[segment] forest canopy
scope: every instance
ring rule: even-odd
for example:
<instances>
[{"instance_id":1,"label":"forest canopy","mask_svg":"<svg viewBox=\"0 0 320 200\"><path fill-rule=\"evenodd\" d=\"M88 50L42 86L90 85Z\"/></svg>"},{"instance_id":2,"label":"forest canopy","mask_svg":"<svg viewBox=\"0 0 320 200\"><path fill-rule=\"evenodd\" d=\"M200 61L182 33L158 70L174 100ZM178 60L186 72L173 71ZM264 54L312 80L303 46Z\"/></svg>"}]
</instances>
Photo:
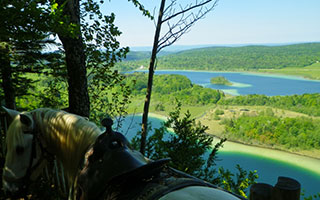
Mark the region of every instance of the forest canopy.
<instances>
[{"instance_id":1,"label":"forest canopy","mask_svg":"<svg viewBox=\"0 0 320 200\"><path fill-rule=\"evenodd\" d=\"M297 118L281 117L275 116L271 109L261 112L256 116L243 115L238 118L227 119L222 122L226 125L225 130L225 135L230 139L234 139L244 141L250 143L260 144L280 147L293 150L299 149L301 150L320 149L320 141L319 143L320 134L318 130L320 130L320 122L318 119L314 119L305 117L295 117Z\"/></svg>"},{"instance_id":2,"label":"forest canopy","mask_svg":"<svg viewBox=\"0 0 320 200\"><path fill-rule=\"evenodd\" d=\"M233 47L213 47L196 49L179 52L164 56L159 57L157 69L169 69L184 70L188 69L201 70L245 70L268 69L280 69L288 67L303 67L308 66L320 60L320 43L306 43L304 44L300 44L277 46L255 46ZM148 59L132 60L130 61L128 61L118 64L118 68L122 71L126 71L136 69L142 66L148 66Z\"/></svg>"},{"instance_id":3,"label":"forest canopy","mask_svg":"<svg viewBox=\"0 0 320 200\"><path fill-rule=\"evenodd\" d=\"M218 85L232 85L232 83L224 77L222 76L216 76L218 77L213 77L210 79L210 83Z\"/></svg>"},{"instance_id":4,"label":"forest canopy","mask_svg":"<svg viewBox=\"0 0 320 200\"><path fill-rule=\"evenodd\" d=\"M320 93L315 93L313 94L294 95L290 96L271 96L252 94L253 95L238 96L231 98L221 100L218 104L225 105L235 105L266 106L270 106L283 109L290 110L297 112L302 113L313 116L320 116L320 107L319 109L320 101Z\"/></svg>"},{"instance_id":5,"label":"forest canopy","mask_svg":"<svg viewBox=\"0 0 320 200\"><path fill-rule=\"evenodd\" d=\"M169 75L156 75L154 79L153 93L153 97L159 101L166 103L174 102L176 98L180 100L184 105L205 105L217 103L225 95L222 91L205 88L199 85L193 84L187 77L180 75L175 75L171 74ZM130 86L132 90L132 94L137 97L137 96L141 96L145 93L147 86L147 74L143 73L133 73L131 74L127 74L126 81Z\"/></svg>"}]
</instances>

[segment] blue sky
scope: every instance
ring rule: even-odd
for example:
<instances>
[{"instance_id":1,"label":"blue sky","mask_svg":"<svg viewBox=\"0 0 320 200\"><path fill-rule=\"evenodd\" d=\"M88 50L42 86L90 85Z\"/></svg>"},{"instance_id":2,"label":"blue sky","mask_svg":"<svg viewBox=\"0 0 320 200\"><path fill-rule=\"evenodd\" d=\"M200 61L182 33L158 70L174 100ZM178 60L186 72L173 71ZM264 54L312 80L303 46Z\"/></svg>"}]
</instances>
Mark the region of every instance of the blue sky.
<instances>
[{"instance_id":1,"label":"blue sky","mask_svg":"<svg viewBox=\"0 0 320 200\"><path fill-rule=\"evenodd\" d=\"M175 45L212 45L235 44L255 44L278 43L291 43L320 41L320 0L219 0L217 7L194 25L189 32L182 37ZM126 0L112 0L105 2L102 8L103 13L107 15L114 11L116 18L116 24L123 33L118 39L122 46L152 46L155 28L153 21L143 16L141 12ZM145 7L151 11L159 9L160 0L139 0ZM186 0L178 0L178 2L186 2Z\"/></svg>"}]
</instances>

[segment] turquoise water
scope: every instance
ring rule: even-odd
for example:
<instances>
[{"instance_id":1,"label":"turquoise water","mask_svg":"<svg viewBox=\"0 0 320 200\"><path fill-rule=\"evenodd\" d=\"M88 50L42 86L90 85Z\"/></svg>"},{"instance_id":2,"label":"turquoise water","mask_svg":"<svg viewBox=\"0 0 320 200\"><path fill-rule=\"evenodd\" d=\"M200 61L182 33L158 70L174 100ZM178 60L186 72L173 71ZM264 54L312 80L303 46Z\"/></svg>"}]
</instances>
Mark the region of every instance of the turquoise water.
<instances>
[{"instance_id":1,"label":"turquoise water","mask_svg":"<svg viewBox=\"0 0 320 200\"><path fill-rule=\"evenodd\" d=\"M226 93L234 95L259 94L263 94L268 96L301 94L308 93L320 93L320 81L307 80L302 78L290 76L279 76L247 73L225 72L210 72L188 71L156 71L156 74L179 74L188 77L193 83L201 85L205 87L222 90ZM233 152L220 152L219 157L220 161L217 162L218 167L222 166L226 169L230 169L233 173L237 173L235 167L237 163L246 170L257 170L259 176L258 181L273 185L276 183L279 176L284 176L291 177L299 181L307 196L320 192L320 175L314 173L305 169L283 162L255 155ZM130 128L127 135L129 138L140 129L141 117L135 117L128 117L126 122L124 124L122 132L127 132L129 122L132 124L131 129ZM233 86L215 85L210 83L210 79L216 76L223 76L233 83ZM152 122L152 127L159 127L161 120L152 117L148 119Z\"/></svg>"},{"instance_id":2,"label":"turquoise water","mask_svg":"<svg viewBox=\"0 0 320 200\"><path fill-rule=\"evenodd\" d=\"M228 169L235 174L237 172L235 167L237 163L246 170L256 170L259 176L258 181L259 182L267 183L273 185L277 182L277 178L280 176L285 176L293 178L297 180L301 183L302 189L304 189L306 195L311 195L320 192L320 177L319 175L305 169L283 162L255 155L233 152L219 152L218 155L219 160L217 163L217 168L222 166L226 169ZM124 122L122 127L119 131L123 133L130 139L135 135L138 130L140 130L141 116L128 116ZM152 127L155 128L159 127L162 121L162 120L153 117L149 117L149 121L152 123Z\"/></svg>"},{"instance_id":3,"label":"turquoise water","mask_svg":"<svg viewBox=\"0 0 320 200\"><path fill-rule=\"evenodd\" d=\"M276 184L277 180L279 176L284 176L293 178L297 180L301 183L301 188L305 190L305 195L310 195L315 194L320 191L320 177L319 175L305 169L280 161L259 156L260 155L251 155L243 153L231 152L220 152L218 155L222 160L218 162L218 166L222 166L226 169L236 172L235 165L238 164L242 167L247 170L257 170L257 174L259 175L258 182L267 183L272 185Z\"/></svg>"},{"instance_id":4,"label":"turquoise water","mask_svg":"<svg viewBox=\"0 0 320 200\"><path fill-rule=\"evenodd\" d=\"M189 78L193 83L201 85L205 87L222 90L226 93L234 95L259 94L263 94L269 96L284 95L288 95L310 93L320 93L320 81L308 80L302 78L290 76L285 76L269 75L248 73L226 72L213 72L191 71L156 71L156 74L178 74L183 75ZM232 86L218 85L211 84L210 81L211 77L223 76L234 84Z\"/></svg>"}]
</instances>

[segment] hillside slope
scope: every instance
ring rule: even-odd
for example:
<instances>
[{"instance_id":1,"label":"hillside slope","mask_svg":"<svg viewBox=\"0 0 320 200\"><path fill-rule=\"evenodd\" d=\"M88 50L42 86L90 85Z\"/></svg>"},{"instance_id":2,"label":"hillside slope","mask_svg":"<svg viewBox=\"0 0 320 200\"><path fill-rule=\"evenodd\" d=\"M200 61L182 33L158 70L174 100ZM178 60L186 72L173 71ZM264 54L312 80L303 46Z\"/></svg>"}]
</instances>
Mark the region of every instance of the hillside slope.
<instances>
[{"instance_id":1,"label":"hillside slope","mask_svg":"<svg viewBox=\"0 0 320 200\"><path fill-rule=\"evenodd\" d=\"M224 70L222 71L231 70L246 70L269 69L280 69L290 67L302 68L320 61L320 43L305 43L303 44L299 44L279 46L256 46L234 47L210 47L185 51L160 57L158 60L158 64L157 69L167 69L190 70ZM138 61L124 62L119 65L120 69L136 69L142 66L148 66L148 59Z\"/></svg>"}]
</instances>

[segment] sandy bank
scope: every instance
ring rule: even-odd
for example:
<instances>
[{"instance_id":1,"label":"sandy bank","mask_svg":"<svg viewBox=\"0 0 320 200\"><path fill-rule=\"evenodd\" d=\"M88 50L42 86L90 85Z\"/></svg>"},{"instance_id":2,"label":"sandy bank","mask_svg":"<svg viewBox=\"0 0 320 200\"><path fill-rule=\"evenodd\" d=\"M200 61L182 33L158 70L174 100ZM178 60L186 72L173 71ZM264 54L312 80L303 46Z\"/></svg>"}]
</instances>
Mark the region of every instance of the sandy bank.
<instances>
[{"instance_id":1,"label":"sandy bank","mask_svg":"<svg viewBox=\"0 0 320 200\"><path fill-rule=\"evenodd\" d=\"M284 162L289 163L308 170L318 174L320 175L320 160L318 159L313 158L305 156L295 154L278 150L271 149L267 148L253 146L241 144L239 143L228 141L224 143L224 147L220 149L220 151L229 152L237 152L249 154L264 157L273 159Z\"/></svg>"},{"instance_id":2,"label":"sandy bank","mask_svg":"<svg viewBox=\"0 0 320 200\"><path fill-rule=\"evenodd\" d=\"M223 148L220 149L220 151L229 152L236 152L249 154L257 156L264 157L284 162L300 167L318 174L320 175L320 159L313 158L288 152L273 149L261 147L247 145L235 142L227 141L224 144ZM149 117L154 117L162 120L166 120L168 118L162 115L153 113L149 113Z\"/></svg>"},{"instance_id":3,"label":"sandy bank","mask_svg":"<svg viewBox=\"0 0 320 200\"><path fill-rule=\"evenodd\" d=\"M167 117L166 116L154 113L149 113L148 116L151 117L157 118L163 120L167 120ZM141 113L140 115L142 115Z\"/></svg>"}]
</instances>

